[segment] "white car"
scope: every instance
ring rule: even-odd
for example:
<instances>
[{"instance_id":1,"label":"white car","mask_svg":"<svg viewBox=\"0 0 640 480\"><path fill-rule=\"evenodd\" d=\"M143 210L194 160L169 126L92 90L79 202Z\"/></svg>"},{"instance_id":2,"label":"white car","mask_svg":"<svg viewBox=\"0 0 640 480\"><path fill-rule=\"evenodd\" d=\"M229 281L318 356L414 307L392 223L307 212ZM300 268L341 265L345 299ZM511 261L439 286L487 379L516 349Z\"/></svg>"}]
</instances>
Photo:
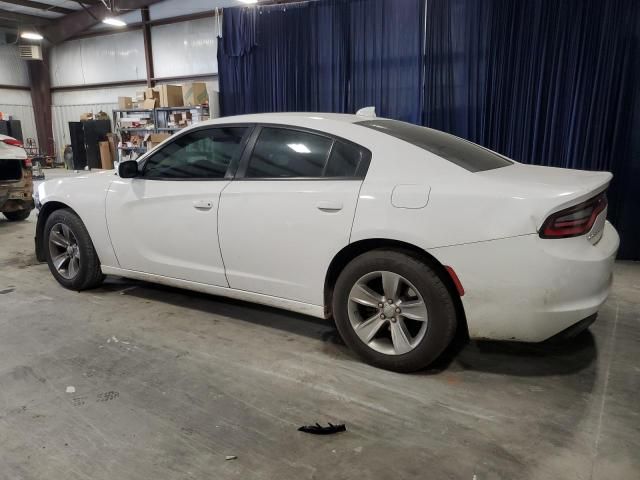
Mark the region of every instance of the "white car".
<instances>
[{"instance_id":1,"label":"white car","mask_svg":"<svg viewBox=\"0 0 640 480\"><path fill-rule=\"evenodd\" d=\"M345 342L368 363L395 371L412 371L425 367L443 352L457 331L472 338L536 342L587 327L608 295L619 237L607 220L606 195L612 174L524 165L449 134L393 120L355 115L286 113L238 116L207 121L179 132L139 159L120 163L119 170L49 181L38 188L37 258L47 261L54 277L64 286L78 291L96 286L109 274L164 284L250 301L323 318L333 318Z\"/></svg>"}]
</instances>

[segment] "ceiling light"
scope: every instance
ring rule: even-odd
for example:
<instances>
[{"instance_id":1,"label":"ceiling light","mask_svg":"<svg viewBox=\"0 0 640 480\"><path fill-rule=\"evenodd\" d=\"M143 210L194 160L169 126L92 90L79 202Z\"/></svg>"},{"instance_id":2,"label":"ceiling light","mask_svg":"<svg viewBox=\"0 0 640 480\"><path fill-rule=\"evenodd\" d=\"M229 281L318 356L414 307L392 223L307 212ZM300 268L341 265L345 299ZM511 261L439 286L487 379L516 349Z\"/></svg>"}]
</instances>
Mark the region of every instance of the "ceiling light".
<instances>
[{"instance_id":1,"label":"ceiling light","mask_svg":"<svg viewBox=\"0 0 640 480\"><path fill-rule=\"evenodd\" d=\"M250 4L256 4L258 0L237 0L240 1L241 3Z\"/></svg>"},{"instance_id":2,"label":"ceiling light","mask_svg":"<svg viewBox=\"0 0 640 480\"><path fill-rule=\"evenodd\" d=\"M42 40L43 36L35 32L30 31L26 31L21 33L20 37L24 39L35 40Z\"/></svg>"},{"instance_id":3,"label":"ceiling light","mask_svg":"<svg viewBox=\"0 0 640 480\"><path fill-rule=\"evenodd\" d=\"M288 147L294 151L298 153L302 153L306 154L311 152L305 144L287 144Z\"/></svg>"},{"instance_id":4,"label":"ceiling light","mask_svg":"<svg viewBox=\"0 0 640 480\"><path fill-rule=\"evenodd\" d=\"M102 22L109 25L117 27L123 27L127 25L126 22L122 21L122 20L111 17L105 17Z\"/></svg>"}]
</instances>

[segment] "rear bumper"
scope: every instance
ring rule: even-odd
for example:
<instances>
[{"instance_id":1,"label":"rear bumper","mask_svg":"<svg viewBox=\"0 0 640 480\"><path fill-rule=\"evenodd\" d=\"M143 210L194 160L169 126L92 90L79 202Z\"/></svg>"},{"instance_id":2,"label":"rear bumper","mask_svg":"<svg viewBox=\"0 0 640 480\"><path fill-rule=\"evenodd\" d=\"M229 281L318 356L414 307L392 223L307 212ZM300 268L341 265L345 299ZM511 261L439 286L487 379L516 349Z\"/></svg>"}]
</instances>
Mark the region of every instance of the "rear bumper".
<instances>
[{"instance_id":1,"label":"rear bumper","mask_svg":"<svg viewBox=\"0 0 640 480\"><path fill-rule=\"evenodd\" d=\"M465 310L470 337L477 338L534 342L543 341L565 330L596 313L605 301L610 291L613 265L619 244L618 234L611 224L606 222L601 240L593 246L585 236L557 240L541 239L535 234L500 240L435 249L430 252L441 262L454 268L466 292L462 299Z\"/></svg>"},{"instance_id":2,"label":"rear bumper","mask_svg":"<svg viewBox=\"0 0 640 480\"><path fill-rule=\"evenodd\" d=\"M0 197L0 212L12 212L24 210L32 210L36 207L33 198L25 199L9 199L7 195L7 197Z\"/></svg>"},{"instance_id":3,"label":"rear bumper","mask_svg":"<svg viewBox=\"0 0 640 480\"><path fill-rule=\"evenodd\" d=\"M594 313L588 317L576 323L564 330L553 336L548 340L553 341L563 341L568 340L575 337L584 331L592 325L596 321L598 313Z\"/></svg>"}]
</instances>

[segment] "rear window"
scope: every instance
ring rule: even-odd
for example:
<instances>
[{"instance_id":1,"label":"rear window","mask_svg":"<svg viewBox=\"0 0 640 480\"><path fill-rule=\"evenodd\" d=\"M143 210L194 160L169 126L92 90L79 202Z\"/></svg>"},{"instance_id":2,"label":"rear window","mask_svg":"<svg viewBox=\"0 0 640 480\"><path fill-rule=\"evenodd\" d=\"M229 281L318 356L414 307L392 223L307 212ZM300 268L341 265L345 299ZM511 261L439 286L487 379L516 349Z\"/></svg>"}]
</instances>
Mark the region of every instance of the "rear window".
<instances>
[{"instance_id":1,"label":"rear window","mask_svg":"<svg viewBox=\"0 0 640 480\"><path fill-rule=\"evenodd\" d=\"M395 120L369 120L355 123L356 124L382 132L405 141L441 157L471 172L484 171L509 166L512 162L476 144L452 135L440 131Z\"/></svg>"},{"instance_id":2,"label":"rear window","mask_svg":"<svg viewBox=\"0 0 640 480\"><path fill-rule=\"evenodd\" d=\"M361 162L365 157L365 152L359 147L355 145L344 143L340 141L335 141L328 163L325 167L324 177L353 177L357 176L357 172Z\"/></svg>"}]
</instances>

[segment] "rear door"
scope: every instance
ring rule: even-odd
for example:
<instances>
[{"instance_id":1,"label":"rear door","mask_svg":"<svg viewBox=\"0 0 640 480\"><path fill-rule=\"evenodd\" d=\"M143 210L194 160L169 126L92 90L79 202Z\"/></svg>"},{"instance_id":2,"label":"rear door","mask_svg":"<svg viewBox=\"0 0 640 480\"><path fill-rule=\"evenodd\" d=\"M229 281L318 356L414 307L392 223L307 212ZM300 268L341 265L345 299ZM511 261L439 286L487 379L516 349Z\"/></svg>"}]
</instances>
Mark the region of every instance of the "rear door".
<instances>
[{"instance_id":1,"label":"rear door","mask_svg":"<svg viewBox=\"0 0 640 480\"><path fill-rule=\"evenodd\" d=\"M221 196L219 223L220 243L229 287L322 306L325 275L330 262L338 251L348 244L360 188L370 160L370 152L358 145L314 131L278 126L261 126L254 131L240 166L236 179L225 188Z\"/></svg>"}]
</instances>

